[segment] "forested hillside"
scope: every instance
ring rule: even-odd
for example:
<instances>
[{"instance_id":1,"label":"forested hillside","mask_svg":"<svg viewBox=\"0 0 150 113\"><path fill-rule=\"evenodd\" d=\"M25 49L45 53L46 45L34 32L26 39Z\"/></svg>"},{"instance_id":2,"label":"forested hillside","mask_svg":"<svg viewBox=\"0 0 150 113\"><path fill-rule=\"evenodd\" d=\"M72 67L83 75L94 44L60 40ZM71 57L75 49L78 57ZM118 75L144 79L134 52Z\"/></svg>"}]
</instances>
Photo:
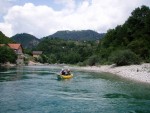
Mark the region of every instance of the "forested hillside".
<instances>
[{"instance_id":1,"label":"forested hillside","mask_svg":"<svg viewBox=\"0 0 150 113\"><path fill-rule=\"evenodd\" d=\"M96 32L91 30L87 30L75 31L76 30L72 31L67 30L65 31L58 31L52 35L49 35L48 38L58 38L68 40L68 39L73 40L82 40L80 41L86 40L93 41L101 39L105 34L106 33L102 33L100 34Z\"/></svg>"},{"instance_id":2,"label":"forested hillside","mask_svg":"<svg viewBox=\"0 0 150 113\"><path fill-rule=\"evenodd\" d=\"M44 38L39 44L36 49L39 50L43 51L42 62L55 63L68 63L73 64L85 61L86 60L91 56L94 54L94 50L96 49L97 45L97 43L93 41L76 41L66 40L54 38Z\"/></svg>"},{"instance_id":3,"label":"forested hillside","mask_svg":"<svg viewBox=\"0 0 150 113\"><path fill-rule=\"evenodd\" d=\"M7 37L0 31L0 44L2 44L13 43L15 42L11 39Z\"/></svg>"},{"instance_id":4,"label":"forested hillside","mask_svg":"<svg viewBox=\"0 0 150 113\"><path fill-rule=\"evenodd\" d=\"M11 37L12 39L18 43L21 43L24 48L32 49L33 48L37 46L40 41L41 40L32 35L25 33L20 33L22 34L17 34Z\"/></svg>"},{"instance_id":5,"label":"forested hillside","mask_svg":"<svg viewBox=\"0 0 150 113\"><path fill-rule=\"evenodd\" d=\"M146 62L150 62L150 11L149 7L143 6L139 8L137 8L133 11L131 15L123 25L120 25L113 29L108 30L108 31L105 36L100 43L98 48L97 49L97 54L99 58L101 63L104 62L109 62L111 61L117 63L122 61L123 64L119 64L122 65L124 65L123 60L124 61L130 60L129 63L129 64L136 63L138 62L132 62L133 59L140 60ZM134 58L129 58L132 56L132 57L134 56ZM133 56L130 53L134 54ZM124 63L126 64L128 64L128 63Z\"/></svg>"}]
</instances>

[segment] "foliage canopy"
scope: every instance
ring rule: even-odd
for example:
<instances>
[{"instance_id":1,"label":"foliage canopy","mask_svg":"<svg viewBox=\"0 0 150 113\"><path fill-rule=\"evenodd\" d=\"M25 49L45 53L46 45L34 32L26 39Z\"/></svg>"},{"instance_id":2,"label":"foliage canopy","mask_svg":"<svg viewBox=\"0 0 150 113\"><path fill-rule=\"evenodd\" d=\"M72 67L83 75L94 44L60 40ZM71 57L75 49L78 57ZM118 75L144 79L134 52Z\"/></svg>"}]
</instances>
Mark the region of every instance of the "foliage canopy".
<instances>
[{"instance_id":1,"label":"foliage canopy","mask_svg":"<svg viewBox=\"0 0 150 113\"><path fill-rule=\"evenodd\" d=\"M4 47L0 47L0 63L7 63L5 62L15 63L17 58L17 56L15 52L10 48L6 46L2 46Z\"/></svg>"},{"instance_id":2,"label":"foliage canopy","mask_svg":"<svg viewBox=\"0 0 150 113\"><path fill-rule=\"evenodd\" d=\"M97 43L92 41L76 41L66 40L54 38L48 39L50 38L46 38L42 40L39 44L36 49L39 50L43 51L43 53L47 56L47 60L45 60L50 62L48 63L65 63L74 64L80 62L82 62L93 54L94 54L94 50L96 49L97 45Z\"/></svg>"},{"instance_id":3,"label":"foliage canopy","mask_svg":"<svg viewBox=\"0 0 150 113\"><path fill-rule=\"evenodd\" d=\"M98 54L100 58L104 61L109 61L109 58L110 56L113 52L119 50L124 52L119 54L121 55L122 53L122 57L127 53L131 54L131 52L133 52L132 55L133 55L133 53L145 62L150 62L150 23L150 11L149 7L145 6L141 6L140 8L136 8L131 14L131 15L123 25L119 25L114 29L109 29L105 36L101 41L97 49ZM131 50L129 51L127 52L127 50ZM126 60L128 59L123 59ZM124 51L125 49L126 51ZM135 58L136 60L136 57Z\"/></svg>"}]
</instances>

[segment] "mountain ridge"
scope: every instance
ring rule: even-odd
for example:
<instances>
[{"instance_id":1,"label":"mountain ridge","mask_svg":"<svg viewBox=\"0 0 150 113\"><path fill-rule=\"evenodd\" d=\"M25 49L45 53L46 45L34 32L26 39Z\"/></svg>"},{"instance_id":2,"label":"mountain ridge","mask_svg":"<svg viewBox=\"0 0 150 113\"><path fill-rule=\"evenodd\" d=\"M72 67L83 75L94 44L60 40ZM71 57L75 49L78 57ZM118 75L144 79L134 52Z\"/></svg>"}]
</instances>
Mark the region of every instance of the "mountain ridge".
<instances>
[{"instance_id":1,"label":"mountain ridge","mask_svg":"<svg viewBox=\"0 0 150 113\"><path fill-rule=\"evenodd\" d=\"M105 33L99 33L95 31L91 30L74 30L72 31L68 30L64 30L62 31L58 31L51 35L47 36L47 38L58 38L68 40L94 40L92 41L97 40L98 40L102 38L103 36L104 38Z\"/></svg>"},{"instance_id":2,"label":"mountain ridge","mask_svg":"<svg viewBox=\"0 0 150 113\"><path fill-rule=\"evenodd\" d=\"M96 31L90 30L79 30L81 31L75 30L72 31L66 30L62 31L58 31L51 35L44 37L40 39L39 39L36 37L32 35L27 33L23 33L17 34L11 37L11 39L18 43L21 43L24 48L32 49L32 48L36 47L39 43L39 42L45 38L57 38L66 40L70 40L89 41L89 40L91 41L95 41L101 39L103 36L104 38L105 33L97 33Z\"/></svg>"}]
</instances>

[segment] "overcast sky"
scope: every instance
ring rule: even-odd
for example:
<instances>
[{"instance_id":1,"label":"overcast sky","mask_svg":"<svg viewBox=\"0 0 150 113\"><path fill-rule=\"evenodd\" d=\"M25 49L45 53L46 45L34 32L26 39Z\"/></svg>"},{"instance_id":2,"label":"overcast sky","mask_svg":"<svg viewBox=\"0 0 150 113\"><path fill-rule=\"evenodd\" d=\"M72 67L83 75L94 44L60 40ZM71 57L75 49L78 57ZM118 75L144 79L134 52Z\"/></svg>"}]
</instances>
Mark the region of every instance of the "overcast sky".
<instances>
[{"instance_id":1,"label":"overcast sky","mask_svg":"<svg viewBox=\"0 0 150 113\"><path fill-rule=\"evenodd\" d=\"M143 5L149 6L150 8L150 0L0 0L0 31L2 31L6 36L10 37L18 33L28 33L33 35L39 38L52 34L59 30L85 30L90 29L96 31L100 33L105 33L109 29L115 28L118 25L120 25L124 23L131 14L131 13L135 8L140 7Z\"/></svg>"}]
</instances>

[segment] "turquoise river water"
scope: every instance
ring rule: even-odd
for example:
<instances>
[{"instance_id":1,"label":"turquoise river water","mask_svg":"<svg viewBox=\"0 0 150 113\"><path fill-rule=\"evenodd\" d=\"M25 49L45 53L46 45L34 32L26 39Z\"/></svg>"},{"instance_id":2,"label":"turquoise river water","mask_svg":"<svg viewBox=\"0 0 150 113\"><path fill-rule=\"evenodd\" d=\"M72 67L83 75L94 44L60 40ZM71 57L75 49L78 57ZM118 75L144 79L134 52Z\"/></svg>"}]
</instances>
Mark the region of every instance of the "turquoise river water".
<instances>
[{"instance_id":1,"label":"turquoise river water","mask_svg":"<svg viewBox=\"0 0 150 113\"><path fill-rule=\"evenodd\" d=\"M52 66L25 66L23 67L19 67L8 69L1 69L0 72L0 113L150 113L150 84L137 83L133 81L123 79L111 74L103 73L96 73L73 70L74 78L67 80L57 80L57 73L59 73L62 67Z\"/></svg>"}]
</instances>

